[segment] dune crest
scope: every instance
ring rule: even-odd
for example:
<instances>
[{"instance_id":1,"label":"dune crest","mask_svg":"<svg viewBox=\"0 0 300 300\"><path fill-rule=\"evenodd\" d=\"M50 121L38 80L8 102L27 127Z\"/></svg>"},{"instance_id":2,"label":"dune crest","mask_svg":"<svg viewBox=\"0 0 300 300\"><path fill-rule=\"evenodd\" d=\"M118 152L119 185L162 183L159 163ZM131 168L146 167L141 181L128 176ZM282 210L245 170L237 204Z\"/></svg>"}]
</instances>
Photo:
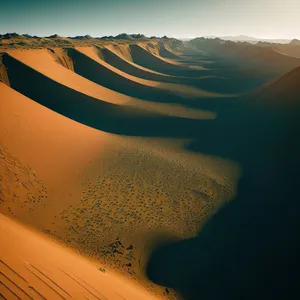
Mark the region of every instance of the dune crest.
<instances>
[{"instance_id":1,"label":"dune crest","mask_svg":"<svg viewBox=\"0 0 300 300\"><path fill-rule=\"evenodd\" d=\"M208 265L207 254L216 253L217 274L222 266L227 252L235 259L237 254L228 247L234 244L235 230L239 230L246 219L246 232L258 214L256 208L261 204L267 212L272 207L274 195L287 195L296 174L292 162L297 160L297 144L288 136L299 129L292 123L299 120L299 59L282 53L297 45L233 43L219 39L199 38L185 42L166 37L160 38L125 33L114 37L108 36L101 38L89 36L62 37L56 34L46 37L14 34L0 35L0 215L0 259L1 295L7 298L77 299L181 299L179 293L191 295L188 275L190 270L204 270ZM209 296L212 290L209 284L202 286L198 282L194 285ZM215 235L222 245L229 245L225 252L213 243ZM223 290L224 276L220 280L216 294ZM222 225L224 210L228 212L228 223ZM148 272L153 252L156 259ZM247 207L255 209L253 215L248 213ZM214 220L219 220L218 228L214 227ZM202 242L194 246L200 236ZM229 207L237 208L231 214ZM204 271L202 279L208 279ZM197 251L205 245L203 252ZM286 155L290 164L283 159ZM272 183L266 185L266 178ZM265 195L270 196L265 203ZM172 287L160 286L152 282Z\"/></svg>"}]
</instances>

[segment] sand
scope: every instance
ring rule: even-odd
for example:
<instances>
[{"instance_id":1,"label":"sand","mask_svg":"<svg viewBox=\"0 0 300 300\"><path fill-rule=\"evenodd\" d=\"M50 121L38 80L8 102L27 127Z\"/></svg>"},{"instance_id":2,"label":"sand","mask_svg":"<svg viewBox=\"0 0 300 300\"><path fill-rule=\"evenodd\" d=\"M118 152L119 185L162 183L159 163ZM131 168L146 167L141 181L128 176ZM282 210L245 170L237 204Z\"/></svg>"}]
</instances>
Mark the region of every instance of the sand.
<instances>
[{"instance_id":1,"label":"sand","mask_svg":"<svg viewBox=\"0 0 300 300\"><path fill-rule=\"evenodd\" d=\"M144 290L135 283L119 276L110 271L106 271L103 267L84 259L67 249L50 240L41 234L33 231L0 214L0 241L1 245L0 254L0 294L3 299L68 299L72 298L77 299L97 299L101 300L110 299L114 300L125 299L153 300L157 299Z\"/></svg>"},{"instance_id":2,"label":"sand","mask_svg":"<svg viewBox=\"0 0 300 300\"><path fill-rule=\"evenodd\" d=\"M90 47L86 47L82 48L77 48L80 52L91 58L97 62L103 67L101 73L107 78L113 73L117 74L124 78L131 81L131 87L129 82L123 84L125 84L136 91L143 86L153 87L164 90L169 91L175 94L180 95L187 97L191 96L196 98L205 97L214 97L218 96L214 93L211 93L198 89L188 86L176 84L172 84L162 83L158 81L148 80L142 79L138 77L133 76L117 69L99 58L99 55L97 49ZM118 81L118 78L115 79L111 78L110 80L116 85ZM141 98L143 93L147 93L147 90L141 92ZM138 84L134 85L132 84L133 82ZM107 70L103 70L104 67ZM106 72L109 70L111 72Z\"/></svg>"},{"instance_id":3,"label":"sand","mask_svg":"<svg viewBox=\"0 0 300 300\"><path fill-rule=\"evenodd\" d=\"M101 101L102 102L136 108L140 108L147 112L152 112L166 115L190 118L213 118L214 114L205 111L189 109L175 104L166 104L155 103L155 105L150 101L141 100L117 92L95 83L73 72L73 63L70 57L64 53L59 49L55 49L51 51L44 49L40 50L25 50L27 51L13 50L8 52L10 58L14 59L13 63L23 63L32 70L37 71L33 74L37 76L37 80L41 80L41 74L52 80L51 84L58 83L72 90L75 98L74 90L80 93ZM153 97L147 97L146 100L170 97L170 94L160 94L160 89L170 90L173 94L186 95L192 98L199 97L217 97L218 94L211 93L186 86L161 83L157 82L144 81L140 79L131 80L130 75L123 73L120 75L118 71L109 66L105 65L105 62L98 60L97 64L104 64L106 69L113 77L111 81L114 85L119 81L123 83L123 87L134 91L137 96L143 97L143 94L152 93ZM158 86L158 91L151 89L150 92L144 87L155 87ZM19 87L19 91L30 88L27 83L26 87ZM67 61L64 66L60 61ZM92 47L91 50L85 50L92 52L89 54L93 55ZM129 86L131 81L134 86ZM19 77L16 81L22 81ZM99 68L98 72L102 72ZM68 65L72 67L67 68ZM113 81L115 78L117 81ZM31 83L34 84L33 80Z\"/></svg>"},{"instance_id":4,"label":"sand","mask_svg":"<svg viewBox=\"0 0 300 300\"><path fill-rule=\"evenodd\" d=\"M271 107L275 107L278 109L290 108L293 107L297 109L299 105L300 94L297 88L299 83L300 73L300 68L296 68L274 79L266 84L262 86L254 92L254 94L260 102Z\"/></svg>"},{"instance_id":5,"label":"sand","mask_svg":"<svg viewBox=\"0 0 300 300\"><path fill-rule=\"evenodd\" d=\"M247 51L242 51L234 64L228 65L229 60L215 51L209 52L211 41L197 49L171 39L135 41L82 38L73 39L56 36L41 39L20 36L1 40L0 85L0 237L5 239L1 248L1 293L7 298L42 295L50 300L59 297L82 299L178 299L176 292L166 287L156 285L147 278L146 269L152 250L172 241L179 241L196 236L205 224L223 205L236 197L238 183L244 171L239 159L248 149L246 138L238 131L247 123L248 114L240 108L248 107L268 115L266 108L278 109L271 103L297 104L298 94L296 87L299 77L298 61L271 50L251 45ZM270 66L271 72L256 72L261 60ZM229 90L236 94L250 90L251 94L237 98L219 90ZM227 49L237 54L240 50L239 46L230 44ZM239 67L244 56L243 73ZM280 60L272 70L272 62ZM12 269L26 279L16 276ZM16 242L23 247L13 247Z\"/></svg>"},{"instance_id":6,"label":"sand","mask_svg":"<svg viewBox=\"0 0 300 300\"><path fill-rule=\"evenodd\" d=\"M164 236L164 240L192 235L212 210L225 200L233 197L236 178L236 167L229 162L194 154L181 152L185 141L170 140L169 142L154 139L119 137L80 124L50 110L1 83L1 108L0 112L1 128L1 174L5 201L1 203L1 212L41 230L84 255L102 262L107 267L137 279L142 286L152 286L145 278L144 271L150 249ZM194 190L198 189L199 179L214 188L206 194L197 194ZM191 203L178 208L179 203L173 206L174 196L192 199ZM176 190L168 187L170 182L174 182L173 186L178 186L178 180L182 181L181 197ZM152 292L165 293L164 289L151 287ZM213 203L205 202L206 197L214 197ZM181 216L190 215L188 222ZM169 170L169 175L165 178L165 170ZM183 182L184 174L190 174ZM120 252L114 253L115 246ZM201 200L201 206L195 199ZM232 170L226 175L228 168ZM103 208L98 212L97 207ZM218 189L219 195L215 197ZM142 213L147 209L147 214Z\"/></svg>"},{"instance_id":7,"label":"sand","mask_svg":"<svg viewBox=\"0 0 300 300\"><path fill-rule=\"evenodd\" d=\"M60 197L64 196L64 202L68 203L68 199L72 190L73 194L77 189L78 173L84 171L85 167L89 162L91 157L99 155L106 140L109 135L77 123L51 111L20 94L0 82L1 94L1 100L0 104L1 108L0 117L2 130L0 134L2 150L5 154L2 158L3 167L8 168L3 176L7 176L17 168L16 175L20 172L25 176L24 182L38 179L38 185L33 192L38 193L36 190L44 190L45 186L43 182L47 182L48 191L60 196L54 196L53 199L57 199L56 204L51 200L47 200L48 204L61 205ZM21 185L20 187L27 195L27 201L31 201L33 196L31 196L27 188ZM10 159L11 165L7 166L5 162L7 157L16 157L19 159ZM31 221L32 216L26 216L25 211L23 215L27 223ZM37 216L39 220L43 220L49 212L45 212L44 215ZM16 204L8 203L7 205L19 206L18 201ZM25 161L30 167L26 167L21 161ZM48 199L52 195L42 195ZM16 160L17 166L14 166L13 160ZM23 194L20 198L21 204L23 200ZM45 199L39 198L40 203Z\"/></svg>"}]
</instances>

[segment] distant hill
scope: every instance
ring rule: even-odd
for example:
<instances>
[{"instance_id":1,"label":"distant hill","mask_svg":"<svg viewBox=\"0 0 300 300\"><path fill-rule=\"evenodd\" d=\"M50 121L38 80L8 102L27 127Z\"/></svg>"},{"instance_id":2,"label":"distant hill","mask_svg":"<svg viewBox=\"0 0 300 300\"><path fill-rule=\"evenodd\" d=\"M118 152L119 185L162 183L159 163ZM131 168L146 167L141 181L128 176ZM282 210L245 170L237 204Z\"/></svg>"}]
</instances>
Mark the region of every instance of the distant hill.
<instances>
[{"instance_id":1,"label":"distant hill","mask_svg":"<svg viewBox=\"0 0 300 300\"><path fill-rule=\"evenodd\" d=\"M145 35L141 34L132 34L123 33L119 34L115 36L104 36L99 39L118 39L127 40L142 39L146 39L147 37Z\"/></svg>"},{"instance_id":2,"label":"distant hill","mask_svg":"<svg viewBox=\"0 0 300 300\"><path fill-rule=\"evenodd\" d=\"M239 41L244 42L242 41L255 43L260 41L261 42L278 43L286 44L291 42L287 39L267 39L250 37L250 36L241 35L239 36L227 36L219 37L223 40L226 40L238 42Z\"/></svg>"},{"instance_id":3,"label":"distant hill","mask_svg":"<svg viewBox=\"0 0 300 300\"><path fill-rule=\"evenodd\" d=\"M3 35L1 33L0 35L0 39L8 39L13 38L21 36L20 35L16 33L7 33Z\"/></svg>"},{"instance_id":4,"label":"distant hill","mask_svg":"<svg viewBox=\"0 0 300 300\"><path fill-rule=\"evenodd\" d=\"M81 36L69 37L72 39L82 40L83 39L89 39L93 38L89 35L84 35L86 36Z\"/></svg>"},{"instance_id":5,"label":"distant hill","mask_svg":"<svg viewBox=\"0 0 300 300\"><path fill-rule=\"evenodd\" d=\"M289 43L292 45L300 45L300 40L296 39L294 39Z\"/></svg>"},{"instance_id":6,"label":"distant hill","mask_svg":"<svg viewBox=\"0 0 300 300\"><path fill-rule=\"evenodd\" d=\"M48 36L45 38L59 38L61 37L57 34L53 34L53 35Z\"/></svg>"}]
</instances>

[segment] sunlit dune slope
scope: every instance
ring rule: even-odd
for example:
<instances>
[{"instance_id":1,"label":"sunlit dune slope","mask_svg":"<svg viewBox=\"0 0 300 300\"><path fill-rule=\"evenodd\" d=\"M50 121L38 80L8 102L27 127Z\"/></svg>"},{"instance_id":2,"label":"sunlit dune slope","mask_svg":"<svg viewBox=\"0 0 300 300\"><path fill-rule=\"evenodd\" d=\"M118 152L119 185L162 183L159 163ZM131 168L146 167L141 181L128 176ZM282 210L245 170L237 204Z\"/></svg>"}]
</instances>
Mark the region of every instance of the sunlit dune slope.
<instances>
[{"instance_id":1,"label":"sunlit dune slope","mask_svg":"<svg viewBox=\"0 0 300 300\"><path fill-rule=\"evenodd\" d=\"M144 79L158 81L162 82L182 84L183 83L189 83L191 80L191 78L186 78L182 76L174 76L156 72L150 69L145 68L140 65L134 63L131 57L127 58L123 55L122 55L121 51L116 50L117 46L108 45L98 51L102 52L101 53L101 59L105 60L109 64L122 71L128 74ZM196 79L200 80L205 80L206 76L202 76Z\"/></svg>"},{"instance_id":2,"label":"sunlit dune slope","mask_svg":"<svg viewBox=\"0 0 300 300\"><path fill-rule=\"evenodd\" d=\"M177 53L176 55L176 51L172 50L169 46L162 42L160 42L159 44L158 42L159 50L159 55L163 57L171 59L175 59L175 60L180 58L180 57Z\"/></svg>"},{"instance_id":3,"label":"sunlit dune slope","mask_svg":"<svg viewBox=\"0 0 300 300\"><path fill-rule=\"evenodd\" d=\"M158 41L142 42L136 43L136 44L144 49L148 52L156 56L161 58L162 60L170 63L176 65L180 65L182 64L178 62L175 60L179 59L179 56L174 54L170 48L167 41L165 40L161 40L163 41Z\"/></svg>"},{"instance_id":4,"label":"sunlit dune slope","mask_svg":"<svg viewBox=\"0 0 300 300\"><path fill-rule=\"evenodd\" d=\"M30 294L35 291L19 280L7 265L22 275L36 290L50 299L61 293L63 297L80 295L89 299L148 299L145 290L172 300L176 297L174 291L153 284L146 276L146 268L152 251L169 242L195 238L206 222L226 203L239 196L237 186L240 176L256 197L252 186L265 186L265 178L272 178L273 155L266 155L278 141L274 138L281 129L294 130L292 124L284 125L290 117L299 118L293 112L299 102L299 60L259 46L219 43L206 41L197 48L169 39L104 41L87 38L70 39L54 36L38 40L37 44L44 45L44 49L6 50L0 53L0 197L0 232L8 236L8 244L0 250L2 264L0 276L6 295L13 295L8 288L20 295ZM81 258L34 233L32 229L45 233L62 246L77 251ZM140 288L114 275L112 271L134 279ZM97 262L97 267L106 268L106 273L102 273L83 259L87 258ZM36 276L40 276L48 283L43 290ZM25 248L18 247L9 254L14 240ZM254 92L237 97L233 95L249 89ZM107 285L111 283L114 289L102 288L101 280ZM288 72L260 87L260 85L284 72ZM211 67L194 70L189 65ZM288 141L288 136L282 135L282 144ZM9 276L25 293L9 281ZM57 257L65 263L58 266ZM8 218L16 220L24 225L16 224ZM30 232L22 226L30 226Z\"/></svg>"},{"instance_id":5,"label":"sunlit dune slope","mask_svg":"<svg viewBox=\"0 0 300 300\"><path fill-rule=\"evenodd\" d=\"M160 90L168 91L176 95L188 97L210 97L217 96L217 94L204 91L180 84L171 84L159 82L160 81L147 80L136 77L119 70L100 59L101 55L97 49L93 47L87 47L83 48L78 48L78 51L92 59L98 63L98 65L88 60L76 51L70 49L70 55L76 63L75 68L81 75L109 88L125 94L132 94L139 98L154 99L165 98L165 102L167 102L171 95Z\"/></svg>"},{"instance_id":6,"label":"sunlit dune slope","mask_svg":"<svg viewBox=\"0 0 300 300\"><path fill-rule=\"evenodd\" d=\"M25 50L27 51L13 50L7 53L13 58L55 81L60 83L67 87L77 91L82 92L91 97L100 99L107 102L117 104L123 104L131 100L131 98L100 86L78 75L64 65L58 58L56 54L59 50L59 56L63 56L63 62L69 56L62 54L63 50L57 49L50 51L46 49L42 49L40 50Z\"/></svg>"},{"instance_id":7,"label":"sunlit dune slope","mask_svg":"<svg viewBox=\"0 0 300 300\"><path fill-rule=\"evenodd\" d=\"M225 201L233 198L238 174L238 167L229 161L185 151L182 142L170 139L148 139L110 135L90 128L68 119L36 103L1 83L0 114L1 168L3 200L0 205L1 212L37 228L86 255L96 259L109 267L142 281L142 284L153 291L162 289L155 288L145 279L144 270L150 250L159 243L172 238L181 238L194 235L207 217ZM185 124L178 120L170 126L170 132L185 132L187 128ZM160 133L164 131L166 127L160 127ZM145 129L137 124L140 131Z\"/></svg>"},{"instance_id":8,"label":"sunlit dune slope","mask_svg":"<svg viewBox=\"0 0 300 300\"><path fill-rule=\"evenodd\" d=\"M5 199L1 206L2 212L9 210L20 219L36 225L41 221L46 219L48 214L52 215L49 206L58 208L68 203L72 195L78 198L78 188L79 177L92 157L100 154L110 135L85 126L70 120L38 104L1 83L0 84L0 116L1 128L0 133L1 149L2 187ZM19 176L25 180L18 181ZM47 187L49 194L45 192ZM45 206L49 209L44 210Z\"/></svg>"},{"instance_id":9,"label":"sunlit dune slope","mask_svg":"<svg viewBox=\"0 0 300 300\"><path fill-rule=\"evenodd\" d=\"M119 276L111 272L102 272L97 269L97 266L57 244L38 233L32 231L0 214L0 292L1 298L10 300L19 299L95 299L102 300L109 299L114 300L129 299L144 300L157 299L144 290L135 283Z\"/></svg>"},{"instance_id":10,"label":"sunlit dune slope","mask_svg":"<svg viewBox=\"0 0 300 300\"><path fill-rule=\"evenodd\" d=\"M189 118L210 118L214 115L209 112L205 112L189 109L179 105L154 103L147 101L141 100L119 93L97 84L77 74L61 64L58 60L68 61L71 66L73 66L73 62L67 54L63 53L61 49L55 49L51 51L41 50L11 51L3 56L3 62L7 67L8 78L10 78L10 85L17 90L44 105L67 116L84 123L97 127L96 123L102 121L95 115L97 111L103 113L110 111L105 117L109 117L111 113L118 115L118 118L123 118L122 113L125 117L129 114L144 116L150 113L157 113L161 115L177 116ZM156 94L156 100L164 102L168 102L167 95ZM206 93L192 88L187 87L186 90L191 93ZM101 71L97 67L96 71L100 72L95 75L101 77ZM80 111L81 109L91 115L83 115ZM65 95L64 102L60 102L61 95ZM112 75L116 73L108 70ZM91 121L89 123L85 117ZM180 87L175 86L176 90ZM58 57L55 55L58 51Z\"/></svg>"},{"instance_id":11,"label":"sunlit dune slope","mask_svg":"<svg viewBox=\"0 0 300 300\"><path fill-rule=\"evenodd\" d=\"M284 54L287 55L295 57L300 58L300 45L296 45L290 44L284 45L280 44L275 46L274 45L274 50L275 49L279 52Z\"/></svg>"},{"instance_id":12,"label":"sunlit dune slope","mask_svg":"<svg viewBox=\"0 0 300 300\"><path fill-rule=\"evenodd\" d=\"M101 58L111 65L120 70L124 72L132 75L138 77L150 80L155 80L159 81L164 79L165 80L171 80L173 76L166 74L160 73L136 64L132 60L131 54L127 56L117 49L121 46L108 45L98 50L101 51ZM130 51L129 47L128 48Z\"/></svg>"}]
</instances>

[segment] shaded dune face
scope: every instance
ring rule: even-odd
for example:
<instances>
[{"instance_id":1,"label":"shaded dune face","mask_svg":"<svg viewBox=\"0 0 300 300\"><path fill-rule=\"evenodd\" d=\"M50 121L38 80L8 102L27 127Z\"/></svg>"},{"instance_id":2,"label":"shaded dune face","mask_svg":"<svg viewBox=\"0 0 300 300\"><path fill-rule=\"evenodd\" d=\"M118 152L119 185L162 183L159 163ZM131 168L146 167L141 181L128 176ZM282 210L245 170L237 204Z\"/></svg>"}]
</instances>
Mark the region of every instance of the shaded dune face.
<instances>
[{"instance_id":1,"label":"shaded dune face","mask_svg":"<svg viewBox=\"0 0 300 300\"><path fill-rule=\"evenodd\" d=\"M152 286L146 279L144 273L150 249L163 242L192 235L197 231L204 219L224 201L233 197L238 168L230 162L188 153L183 148L184 141L177 138L190 138L196 136L198 119L193 120L177 117L168 117L164 114L150 113L144 110L125 106L131 98L104 88L98 89L96 85L73 73L70 62L65 56L66 52L54 49L52 62L47 60L52 56L44 52L36 52L37 61L31 56L34 52L14 52L4 55L4 64L10 79L10 88L1 89L4 126L3 140L10 153L17 153L21 161L30 162L32 170L38 170L37 176L41 178L46 189L49 202L47 206L34 209L33 203L29 202L29 208L23 206L22 213L17 210L18 201L12 206L13 197L1 207L1 211L37 228L84 254L131 277L141 280L143 285L161 294L167 291ZM67 125L74 122L61 123L54 111L69 118L98 129L101 135L93 137L92 132ZM64 176L57 182L48 173L51 161L60 158ZM15 112L5 104L6 98L18 98L20 103L25 103L20 112ZM65 144L57 126L49 132L52 123L61 125L62 129L69 128L71 137ZM103 135L102 130L122 136L104 135L105 144L101 147L98 140ZM22 151L18 150L17 138L22 139L23 135L27 136ZM34 197L40 196L38 189L29 185L29 193ZM27 113L35 111L31 98L40 109L31 115ZM51 151L37 151L37 149L45 149L46 145ZM183 198L190 199L189 203L181 202ZM78 134L78 145L76 146L75 134ZM91 136L87 141L81 139L86 136ZM44 129L43 121L50 125ZM145 139L145 137L158 137L158 139ZM84 155L84 145L89 146ZM59 163L52 163L60 170ZM180 185L180 196L176 188ZM67 150L72 153L68 159ZM74 147L71 151L68 142ZM168 138L164 142L161 137ZM68 172L64 171L68 165ZM74 181L72 185L67 181ZM174 293L168 291L169 296Z\"/></svg>"},{"instance_id":2,"label":"shaded dune face","mask_svg":"<svg viewBox=\"0 0 300 300\"><path fill-rule=\"evenodd\" d=\"M160 299L232 299L259 295L276 297L270 291L272 280L279 286L288 284L284 274L293 275L287 267L287 262L298 266L296 252L298 237L296 228L298 205L296 191L298 156L300 148L297 138L299 130L299 68L287 73L282 73L297 66L298 61L282 58L258 47L240 50L231 45L223 49L237 57L236 61L222 54L218 45L192 43L184 45L173 40L92 42L85 39L66 39L56 36L43 41L49 49L4 52L1 56L0 114L0 213L29 225L93 260L89 267L78 257L72 261L79 266L77 270L71 261L72 254L57 250L68 264L67 268L90 292L76 282L72 285L53 260L53 265L43 263L44 257L26 250L24 259L35 267L39 265L49 270L56 282L72 296L89 294L96 299L153 299L145 290L149 291ZM45 237L37 238L0 215L0 230L21 243L26 243L19 233L28 237L37 248L42 247L47 254L54 250ZM136 281L137 286L126 281L125 288L112 269ZM48 287L43 289L35 283L31 285L42 293L56 293ZM22 261L10 256L9 263L22 268ZM49 41L64 45L68 48L49 47ZM278 263L277 270L268 271L275 258ZM260 64L271 69L255 74ZM114 285L116 289L108 290L101 287L105 283ZM7 248L0 250L0 255L9 257ZM88 288L79 273L90 279ZM95 268L107 269L108 278ZM272 75L282 75L268 83ZM241 57L248 58L240 68ZM57 289L66 299L69 294ZM31 295L26 284L23 289ZM18 251L14 256L23 256ZM251 93L240 95L252 89Z\"/></svg>"},{"instance_id":3,"label":"shaded dune face","mask_svg":"<svg viewBox=\"0 0 300 300\"><path fill-rule=\"evenodd\" d=\"M130 61L128 61L121 56L116 53L109 48L103 48L101 50L103 57L104 60L116 68L134 76L150 80L173 82L173 80L177 82L181 82L180 79L173 78L173 77L166 74L161 73L161 74L151 71L151 69L147 69L139 66L140 65L135 64Z\"/></svg>"},{"instance_id":4,"label":"shaded dune face","mask_svg":"<svg viewBox=\"0 0 300 300\"><path fill-rule=\"evenodd\" d=\"M125 77L120 75L100 64L90 59L82 53L78 51L70 49L69 54L74 61L76 61L75 67L75 71L82 76L90 80L108 88L132 97L141 98L146 100L150 100L158 102L170 102L179 101L176 96L166 92L162 90L158 90L153 87L131 80ZM159 85L159 82L156 83Z\"/></svg>"},{"instance_id":5,"label":"shaded dune face","mask_svg":"<svg viewBox=\"0 0 300 300\"><path fill-rule=\"evenodd\" d=\"M130 108L109 103L92 98L64 86L52 80L8 55L4 59L5 63L8 67L11 87L22 93L28 97L53 110L66 116L89 126L109 132L130 135L154 136L187 137L192 135L194 130L196 120L186 120L181 118L171 117L167 117L157 114L149 113L145 111L134 108ZM181 130L182 125L190 130ZM179 128L175 132L174 128ZM147 124L152 123L151 127Z\"/></svg>"},{"instance_id":6,"label":"shaded dune face","mask_svg":"<svg viewBox=\"0 0 300 300\"><path fill-rule=\"evenodd\" d=\"M229 157L239 162L243 170L243 176L239 183L236 199L222 207L205 225L195 238L169 244L153 252L149 262L147 272L149 277L156 282L177 289L182 293L185 299L209 298L214 299L239 299L242 294L245 299L261 298L268 299L284 299L287 292L299 293L298 285L299 279L298 269L300 265L298 253L300 247L298 211L300 207L297 194L297 169L300 162L299 158L300 142L294 137L299 130L299 69L295 69L264 86L245 99L239 108L216 119L215 127L207 132L214 135L215 140L205 136L190 145L191 150Z\"/></svg>"},{"instance_id":7,"label":"shaded dune face","mask_svg":"<svg viewBox=\"0 0 300 300\"><path fill-rule=\"evenodd\" d=\"M164 73L150 72L151 70L134 63L123 58L109 49L103 48L101 51L103 55L103 59L108 63L124 72L144 79L157 81L162 82L180 84L184 84L196 87L205 89L209 91L220 92L231 92L234 90L228 86L228 82L222 78L217 78L217 76L209 76L208 72L202 73L199 77L201 78L190 78L182 76L169 75Z\"/></svg>"},{"instance_id":8,"label":"shaded dune face","mask_svg":"<svg viewBox=\"0 0 300 300\"><path fill-rule=\"evenodd\" d=\"M208 98L223 97L224 95L202 90L181 84L163 83L159 81L145 80L138 77L132 76L113 67L102 60L102 57L98 50L90 47L88 48L78 48L77 50L71 49L68 50L69 54L73 61L76 61L75 68L75 72L90 80L117 92L144 100L166 103L176 103L187 104L187 98L195 99L196 98Z\"/></svg>"},{"instance_id":9,"label":"shaded dune face","mask_svg":"<svg viewBox=\"0 0 300 300\"><path fill-rule=\"evenodd\" d=\"M159 52L160 56L171 59L176 59L174 60L181 58L173 52L172 51L170 48L168 48L163 42L159 44Z\"/></svg>"},{"instance_id":10,"label":"shaded dune face","mask_svg":"<svg viewBox=\"0 0 300 300\"><path fill-rule=\"evenodd\" d=\"M130 48L132 56L134 62L147 68L153 69L156 71L164 73L171 75L180 76L191 76L189 77L196 76L194 77L203 75L203 71L202 73L198 71L190 70L186 67L183 67L179 65L170 63L157 56L152 55L146 50L140 46L138 45L130 45Z\"/></svg>"},{"instance_id":11,"label":"shaded dune face","mask_svg":"<svg viewBox=\"0 0 300 300\"><path fill-rule=\"evenodd\" d=\"M240 93L269 80L265 78L254 84L252 83L250 87L248 82L242 78L230 76L228 65L225 70L219 71L220 66L217 64L211 66L213 67L200 71L191 69L187 69L187 67L191 67L190 62L192 65L196 62L201 65L205 64L208 58L198 53L199 52L192 54L198 58L189 62L184 54L182 60L188 62L188 66L172 64L159 58L138 45L134 45L134 51L130 48L132 61L129 61L121 54L109 48L105 48L101 49L101 57L110 64L128 74L150 80L155 80L163 82L184 84L216 93ZM157 73L149 72L149 68L154 69L160 73ZM176 71L168 72L169 69L173 70L176 69Z\"/></svg>"}]
</instances>

